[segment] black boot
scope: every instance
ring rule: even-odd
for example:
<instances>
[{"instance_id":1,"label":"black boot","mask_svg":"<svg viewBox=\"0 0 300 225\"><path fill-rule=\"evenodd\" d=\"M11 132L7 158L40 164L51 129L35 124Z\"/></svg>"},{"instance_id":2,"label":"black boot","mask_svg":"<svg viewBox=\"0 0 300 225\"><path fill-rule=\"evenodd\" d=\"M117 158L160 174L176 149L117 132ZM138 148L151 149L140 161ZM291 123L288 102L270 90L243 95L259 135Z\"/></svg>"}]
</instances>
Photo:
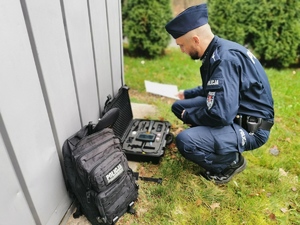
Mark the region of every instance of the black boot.
<instances>
[{"instance_id":1,"label":"black boot","mask_svg":"<svg viewBox=\"0 0 300 225\"><path fill-rule=\"evenodd\" d=\"M232 162L229 166L219 173L217 174L206 171L203 173L201 173L202 176L208 180L214 181L217 184L224 184L229 182L235 174L242 172L246 167L246 161L243 156L239 153L237 153L237 159Z\"/></svg>"}]
</instances>

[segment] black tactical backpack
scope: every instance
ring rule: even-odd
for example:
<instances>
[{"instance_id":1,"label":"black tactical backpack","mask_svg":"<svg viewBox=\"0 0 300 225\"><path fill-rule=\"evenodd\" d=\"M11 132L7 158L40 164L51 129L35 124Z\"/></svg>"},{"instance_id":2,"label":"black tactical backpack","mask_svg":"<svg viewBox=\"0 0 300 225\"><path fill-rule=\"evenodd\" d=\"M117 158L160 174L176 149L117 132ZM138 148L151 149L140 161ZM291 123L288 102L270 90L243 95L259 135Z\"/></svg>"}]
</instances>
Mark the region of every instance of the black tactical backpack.
<instances>
[{"instance_id":1,"label":"black tactical backpack","mask_svg":"<svg viewBox=\"0 0 300 225\"><path fill-rule=\"evenodd\" d=\"M127 159L122 149L119 138L116 137L112 129L105 125L104 128L99 125L93 128L90 123L65 141L62 150L64 160L65 178L67 189L76 203L77 211L72 215L76 218L83 213L93 225L107 225L114 224L123 215L127 212L134 213L133 205L138 196L138 186L132 170L129 168Z\"/></svg>"}]
</instances>

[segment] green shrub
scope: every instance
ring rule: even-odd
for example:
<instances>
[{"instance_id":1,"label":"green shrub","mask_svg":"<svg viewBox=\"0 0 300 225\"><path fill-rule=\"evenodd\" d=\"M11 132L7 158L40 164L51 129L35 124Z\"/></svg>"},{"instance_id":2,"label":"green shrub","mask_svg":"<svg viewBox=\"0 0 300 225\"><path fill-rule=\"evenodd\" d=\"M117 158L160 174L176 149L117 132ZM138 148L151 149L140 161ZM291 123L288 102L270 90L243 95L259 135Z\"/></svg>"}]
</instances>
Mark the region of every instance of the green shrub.
<instances>
[{"instance_id":1,"label":"green shrub","mask_svg":"<svg viewBox=\"0 0 300 225\"><path fill-rule=\"evenodd\" d=\"M128 0L123 2L123 8L122 12L123 14L124 34L128 39L129 44L128 49L129 53L135 56L140 56L153 58L163 54L164 50L168 45L170 40L170 37L164 28L166 23L172 18L172 14L171 9L170 0Z\"/></svg>"},{"instance_id":2,"label":"green shrub","mask_svg":"<svg viewBox=\"0 0 300 225\"><path fill-rule=\"evenodd\" d=\"M232 0L228 1L218 0L209 0L209 14L210 24L214 32L221 37L232 40L245 45L252 49L257 57L267 66L278 67L287 67L297 62L297 56L299 55L300 43L300 16L299 12L300 6L300 0Z\"/></svg>"}]
</instances>

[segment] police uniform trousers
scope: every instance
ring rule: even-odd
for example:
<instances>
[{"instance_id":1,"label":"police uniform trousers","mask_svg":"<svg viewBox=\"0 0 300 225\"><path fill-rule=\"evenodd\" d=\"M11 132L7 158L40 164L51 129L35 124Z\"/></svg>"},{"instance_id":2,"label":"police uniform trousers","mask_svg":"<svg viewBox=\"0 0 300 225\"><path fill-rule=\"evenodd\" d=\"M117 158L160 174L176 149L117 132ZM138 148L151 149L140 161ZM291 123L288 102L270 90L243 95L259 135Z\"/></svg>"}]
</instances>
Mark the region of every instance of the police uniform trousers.
<instances>
[{"instance_id":1,"label":"police uniform trousers","mask_svg":"<svg viewBox=\"0 0 300 225\"><path fill-rule=\"evenodd\" d=\"M269 137L269 131L258 129L255 133L250 135L247 131L237 124L233 124L225 126L214 127L204 126L193 126L193 123L192 126L178 134L176 138L176 145L183 157L197 164L206 170L215 173L219 173L234 161L238 152L242 153L243 151L256 149L266 143ZM201 96L190 99L178 100L172 105L172 112L181 120L181 114L184 109L196 107L198 108L206 104L206 98Z\"/></svg>"}]
</instances>

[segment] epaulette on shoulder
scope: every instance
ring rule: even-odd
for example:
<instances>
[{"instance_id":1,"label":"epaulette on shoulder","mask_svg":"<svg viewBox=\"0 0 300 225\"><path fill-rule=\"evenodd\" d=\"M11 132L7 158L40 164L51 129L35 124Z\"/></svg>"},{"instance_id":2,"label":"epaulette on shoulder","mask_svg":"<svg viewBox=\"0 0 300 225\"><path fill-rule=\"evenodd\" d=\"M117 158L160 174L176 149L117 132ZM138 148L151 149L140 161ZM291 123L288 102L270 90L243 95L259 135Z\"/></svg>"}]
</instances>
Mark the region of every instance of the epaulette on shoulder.
<instances>
[{"instance_id":1,"label":"epaulette on shoulder","mask_svg":"<svg viewBox=\"0 0 300 225\"><path fill-rule=\"evenodd\" d=\"M212 64L216 61L220 59L220 57L218 53L218 49L216 49L211 56L210 60L210 64Z\"/></svg>"}]
</instances>

